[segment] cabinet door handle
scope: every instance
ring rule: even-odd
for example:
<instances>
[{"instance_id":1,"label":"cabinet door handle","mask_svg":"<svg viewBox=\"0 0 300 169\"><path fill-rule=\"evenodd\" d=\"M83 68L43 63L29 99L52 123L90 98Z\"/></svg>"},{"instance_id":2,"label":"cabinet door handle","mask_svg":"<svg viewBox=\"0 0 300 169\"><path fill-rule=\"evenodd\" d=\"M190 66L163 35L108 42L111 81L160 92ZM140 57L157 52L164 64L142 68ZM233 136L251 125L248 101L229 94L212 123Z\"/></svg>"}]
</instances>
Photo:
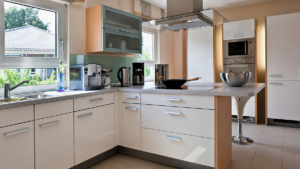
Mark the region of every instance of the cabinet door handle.
<instances>
[{"instance_id":1,"label":"cabinet door handle","mask_svg":"<svg viewBox=\"0 0 300 169\"><path fill-rule=\"evenodd\" d=\"M60 121L58 120L56 121L50 122L48 123L40 124L40 127L43 128L55 125L60 123Z\"/></svg>"},{"instance_id":2,"label":"cabinet door handle","mask_svg":"<svg viewBox=\"0 0 300 169\"><path fill-rule=\"evenodd\" d=\"M182 112L168 111L168 110L164 113L175 115L181 115Z\"/></svg>"},{"instance_id":3,"label":"cabinet door handle","mask_svg":"<svg viewBox=\"0 0 300 169\"><path fill-rule=\"evenodd\" d=\"M270 84L275 85L282 85L284 83L280 82L270 82Z\"/></svg>"},{"instance_id":4,"label":"cabinet door handle","mask_svg":"<svg viewBox=\"0 0 300 169\"><path fill-rule=\"evenodd\" d=\"M166 135L166 137L165 138L169 140L177 141L181 141L183 139L180 137L175 137Z\"/></svg>"},{"instance_id":5,"label":"cabinet door handle","mask_svg":"<svg viewBox=\"0 0 300 169\"><path fill-rule=\"evenodd\" d=\"M30 131L30 128L25 128L23 129L22 129L10 132L3 134L6 136L11 136L19 134Z\"/></svg>"},{"instance_id":6,"label":"cabinet door handle","mask_svg":"<svg viewBox=\"0 0 300 169\"><path fill-rule=\"evenodd\" d=\"M93 113L87 113L85 114L79 115L76 117L80 118L83 118L88 117L93 115Z\"/></svg>"},{"instance_id":7,"label":"cabinet door handle","mask_svg":"<svg viewBox=\"0 0 300 169\"><path fill-rule=\"evenodd\" d=\"M284 75L280 74L271 74L270 77L282 77Z\"/></svg>"},{"instance_id":8,"label":"cabinet door handle","mask_svg":"<svg viewBox=\"0 0 300 169\"><path fill-rule=\"evenodd\" d=\"M127 95L125 95L124 98L133 99L137 98L137 96Z\"/></svg>"},{"instance_id":9,"label":"cabinet door handle","mask_svg":"<svg viewBox=\"0 0 300 169\"><path fill-rule=\"evenodd\" d=\"M90 102L101 101L105 99L102 98L98 98L94 99L91 99Z\"/></svg>"},{"instance_id":10,"label":"cabinet door handle","mask_svg":"<svg viewBox=\"0 0 300 169\"><path fill-rule=\"evenodd\" d=\"M134 111L138 110L138 108L132 107L125 107L125 109L132 110L136 110Z\"/></svg>"},{"instance_id":11,"label":"cabinet door handle","mask_svg":"<svg viewBox=\"0 0 300 169\"><path fill-rule=\"evenodd\" d=\"M179 102L183 99L179 98L166 98L167 101L175 101Z\"/></svg>"}]
</instances>

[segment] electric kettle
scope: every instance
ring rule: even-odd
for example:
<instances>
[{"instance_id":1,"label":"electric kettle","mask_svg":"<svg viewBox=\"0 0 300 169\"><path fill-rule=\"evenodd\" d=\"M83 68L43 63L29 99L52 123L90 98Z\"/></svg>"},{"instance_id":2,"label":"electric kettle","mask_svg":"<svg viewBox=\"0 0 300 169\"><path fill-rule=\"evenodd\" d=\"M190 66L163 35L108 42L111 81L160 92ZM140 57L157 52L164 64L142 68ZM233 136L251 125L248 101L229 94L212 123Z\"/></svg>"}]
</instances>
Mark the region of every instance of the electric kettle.
<instances>
[{"instance_id":1,"label":"electric kettle","mask_svg":"<svg viewBox=\"0 0 300 169\"><path fill-rule=\"evenodd\" d=\"M129 67L123 67L119 69L117 73L118 79L121 84L121 86L125 87L127 86L131 86L130 73L131 75L131 68Z\"/></svg>"}]
</instances>

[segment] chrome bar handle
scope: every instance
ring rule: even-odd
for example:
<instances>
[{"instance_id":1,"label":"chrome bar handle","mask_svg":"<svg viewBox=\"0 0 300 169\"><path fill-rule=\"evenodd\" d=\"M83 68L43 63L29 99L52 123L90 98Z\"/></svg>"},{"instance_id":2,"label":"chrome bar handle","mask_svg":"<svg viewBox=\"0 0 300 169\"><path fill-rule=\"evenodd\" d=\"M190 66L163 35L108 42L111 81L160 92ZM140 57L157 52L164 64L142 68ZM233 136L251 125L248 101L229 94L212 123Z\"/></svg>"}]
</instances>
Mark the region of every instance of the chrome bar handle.
<instances>
[{"instance_id":1,"label":"chrome bar handle","mask_svg":"<svg viewBox=\"0 0 300 169\"><path fill-rule=\"evenodd\" d=\"M280 82L270 82L270 84L277 85L282 85L284 83Z\"/></svg>"},{"instance_id":2,"label":"chrome bar handle","mask_svg":"<svg viewBox=\"0 0 300 169\"><path fill-rule=\"evenodd\" d=\"M90 102L101 101L105 99L102 98L98 98L94 99L91 99Z\"/></svg>"},{"instance_id":3,"label":"chrome bar handle","mask_svg":"<svg viewBox=\"0 0 300 169\"><path fill-rule=\"evenodd\" d=\"M166 98L167 101L175 101L179 102L183 99L179 98Z\"/></svg>"},{"instance_id":4,"label":"chrome bar handle","mask_svg":"<svg viewBox=\"0 0 300 169\"><path fill-rule=\"evenodd\" d=\"M138 110L138 108L132 107L125 107L125 109L132 110L136 110L134 111Z\"/></svg>"},{"instance_id":5,"label":"chrome bar handle","mask_svg":"<svg viewBox=\"0 0 300 169\"><path fill-rule=\"evenodd\" d=\"M11 136L23 133L30 131L30 128L25 128L23 129L22 129L10 132L3 134L6 136Z\"/></svg>"},{"instance_id":6,"label":"chrome bar handle","mask_svg":"<svg viewBox=\"0 0 300 169\"><path fill-rule=\"evenodd\" d=\"M133 99L137 98L137 96L128 95L124 95L124 98Z\"/></svg>"},{"instance_id":7,"label":"chrome bar handle","mask_svg":"<svg viewBox=\"0 0 300 169\"><path fill-rule=\"evenodd\" d=\"M165 138L169 140L177 141L181 141L183 139L179 137L175 137L166 135L166 137Z\"/></svg>"},{"instance_id":8,"label":"chrome bar handle","mask_svg":"<svg viewBox=\"0 0 300 169\"><path fill-rule=\"evenodd\" d=\"M284 75L280 74L271 74L270 77L282 77Z\"/></svg>"},{"instance_id":9,"label":"chrome bar handle","mask_svg":"<svg viewBox=\"0 0 300 169\"><path fill-rule=\"evenodd\" d=\"M76 116L79 118L83 118L88 117L93 115L93 113L89 112L91 113L88 113Z\"/></svg>"},{"instance_id":10,"label":"chrome bar handle","mask_svg":"<svg viewBox=\"0 0 300 169\"><path fill-rule=\"evenodd\" d=\"M175 115L181 115L183 113L181 112L170 111L166 110L165 113Z\"/></svg>"},{"instance_id":11,"label":"chrome bar handle","mask_svg":"<svg viewBox=\"0 0 300 169\"><path fill-rule=\"evenodd\" d=\"M40 124L40 127L43 128L55 125L60 123L60 121L58 120L56 121L50 122L48 123Z\"/></svg>"}]
</instances>

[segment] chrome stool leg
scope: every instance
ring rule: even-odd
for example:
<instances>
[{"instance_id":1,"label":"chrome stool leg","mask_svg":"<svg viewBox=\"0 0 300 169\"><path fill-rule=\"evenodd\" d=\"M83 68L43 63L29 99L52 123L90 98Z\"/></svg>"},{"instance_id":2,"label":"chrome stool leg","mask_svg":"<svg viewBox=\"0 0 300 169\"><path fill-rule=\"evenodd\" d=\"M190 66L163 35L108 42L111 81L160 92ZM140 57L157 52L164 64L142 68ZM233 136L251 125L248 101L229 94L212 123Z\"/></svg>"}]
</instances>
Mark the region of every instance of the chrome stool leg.
<instances>
[{"instance_id":1,"label":"chrome stool leg","mask_svg":"<svg viewBox=\"0 0 300 169\"><path fill-rule=\"evenodd\" d=\"M243 136L242 131L242 122L243 118L244 110L246 104L250 98L251 97L234 97L235 100L237 104L236 104L238 115L238 136L232 136L232 142L235 144L245 145L253 143L253 140L249 138Z\"/></svg>"}]
</instances>

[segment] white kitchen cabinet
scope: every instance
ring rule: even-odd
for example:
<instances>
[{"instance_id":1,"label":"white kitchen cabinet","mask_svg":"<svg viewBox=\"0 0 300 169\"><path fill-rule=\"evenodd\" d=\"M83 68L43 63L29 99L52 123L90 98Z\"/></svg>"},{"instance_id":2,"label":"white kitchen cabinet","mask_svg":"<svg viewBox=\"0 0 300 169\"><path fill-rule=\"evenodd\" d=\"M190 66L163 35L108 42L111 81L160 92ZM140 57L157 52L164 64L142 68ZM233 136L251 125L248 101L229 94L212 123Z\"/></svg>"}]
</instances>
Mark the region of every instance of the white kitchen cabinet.
<instances>
[{"instance_id":1,"label":"white kitchen cabinet","mask_svg":"<svg viewBox=\"0 0 300 169\"><path fill-rule=\"evenodd\" d=\"M33 122L26 122L28 123L24 123L7 127L1 128L0 129L0 168L3 169L34 169L34 126Z\"/></svg>"},{"instance_id":2,"label":"white kitchen cabinet","mask_svg":"<svg viewBox=\"0 0 300 169\"><path fill-rule=\"evenodd\" d=\"M140 103L141 101L141 94L139 93L130 93L122 92L122 102L125 103Z\"/></svg>"},{"instance_id":3,"label":"white kitchen cabinet","mask_svg":"<svg viewBox=\"0 0 300 169\"><path fill-rule=\"evenodd\" d=\"M29 106L18 107L14 108L0 110L0 127L2 127L15 124L27 122L35 120L34 119L34 107L33 105L29 105Z\"/></svg>"},{"instance_id":4,"label":"white kitchen cabinet","mask_svg":"<svg viewBox=\"0 0 300 169\"><path fill-rule=\"evenodd\" d=\"M181 134L167 132L148 129L142 128L142 151L144 151L156 154L173 158L190 162L208 166L213 167L215 166L215 150L214 148L215 144L215 140L213 139L198 137Z\"/></svg>"},{"instance_id":5,"label":"white kitchen cabinet","mask_svg":"<svg viewBox=\"0 0 300 169\"><path fill-rule=\"evenodd\" d=\"M255 97L251 97L247 103L246 104L244 110L244 116L255 117L256 117ZM232 115L237 115L237 111L236 104L237 104L234 98L232 96Z\"/></svg>"},{"instance_id":6,"label":"white kitchen cabinet","mask_svg":"<svg viewBox=\"0 0 300 169\"><path fill-rule=\"evenodd\" d=\"M300 13L295 13L293 14L289 14L274 16L267 17L267 76L268 80L300 80L300 32L299 34L300 26L300 22L298 22L300 17Z\"/></svg>"},{"instance_id":7,"label":"white kitchen cabinet","mask_svg":"<svg viewBox=\"0 0 300 169\"><path fill-rule=\"evenodd\" d=\"M141 150L141 105L139 104L123 104L123 110L122 108L123 114L123 146L126 147L134 149Z\"/></svg>"},{"instance_id":8,"label":"white kitchen cabinet","mask_svg":"<svg viewBox=\"0 0 300 169\"><path fill-rule=\"evenodd\" d=\"M300 107L299 101L300 99L300 81L268 81L268 118L276 119L293 120L300 121L300 111L299 113Z\"/></svg>"},{"instance_id":9,"label":"white kitchen cabinet","mask_svg":"<svg viewBox=\"0 0 300 169\"><path fill-rule=\"evenodd\" d=\"M74 119L75 141L75 165L79 164L87 160L108 150L114 147L114 104L104 106L80 111L74 113Z\"/></svg>"},{"instance_id":10,"label":"white kitchen cabinet","mask_svg":"<svg viewBox=\"0 0 300 169\"><path fill-rule=\"evenodd\" d=\"M35 125L35 159L36 169L66 169L74 166L74 151L73 128L73 113L68 113L70 114L66 114L40 120L36 120Z\"/></svg>"},{"instance_id":11,"label":"white kitchen cabinet","mask_svg":"<svg viewBox=\"0 0 300 169\"><path fill-rule=\"evenodd\" d=\"M89 96L85 97L75 98L74 101L74 111L77 111L90 108L101 106L114 103L114 94L112 93L108 93L106 94L102 94Z\"/></svg>"},{"instance_id":12,"label":"white kitchen cabinet","mask_svg":"<svg viewBox=\"0 0 300 169\"><path fill-rule=\"evenodd\" d=\"M161 106L145 105L141 105L141 122L143 128L153 129L178 133L193 135L206 137L210 138L214 138L215 136L214 110L196 109L187 108L171 107ZM200 129L206 128L206 130L202 130Z\"/></svg>"},{"instance_id":13,"label":"white kitchen cabinet","mask_svg":"<svg viewBox=\"0 0 300 169\"><path fill-rule=\"evenodd\" d=\"M67 113L73 112L73 99L70 99L66 100L59 101L44 103L40 104L36 104L35 107L35 119L39 119L53 116L62 114Z\"/></svg>"},{"instance_id":14,"label":"white kitchen cabinet","mask_svg":"<svg viewBox=\"0 0 300 169\"><path fill-rule=\"evenodd\" d=\"M224 23L223 28L223 40L243 39L248 38L254 38L255 36L255 21L254 19L251 19L247 20L239 21Z\"/></svg>"},{"instance_id":15,"label":"white kitchen cabinet","mask_svg":"<svg viewBox=\"0 0 300 169\"><path fill-rule=\"evenodd\" d=\"M206 96L192 95L188 95L164 94L144 93L142 93L141 96L141 102L142 104L161 105L169 106L184 107L198 108L209 109L214 109L214 96Z\"/></svg>"}]
</instances>

